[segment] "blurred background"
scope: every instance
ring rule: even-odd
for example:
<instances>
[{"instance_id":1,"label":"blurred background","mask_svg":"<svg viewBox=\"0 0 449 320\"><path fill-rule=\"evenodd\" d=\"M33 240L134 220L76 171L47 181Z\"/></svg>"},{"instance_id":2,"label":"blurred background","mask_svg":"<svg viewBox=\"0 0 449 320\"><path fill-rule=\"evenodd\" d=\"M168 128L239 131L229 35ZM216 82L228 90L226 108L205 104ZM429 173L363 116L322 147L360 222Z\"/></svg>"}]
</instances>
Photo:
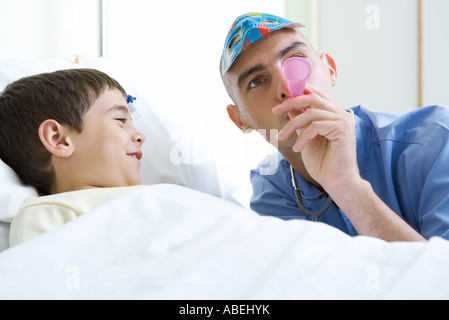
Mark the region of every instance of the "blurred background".
<instances>
[{"instance_id":1,"label":"blurred background","mask_svg":"<svg viewBox=\"0 0 449 320\"><path fill-rule=\"evenodd\" d=\"M449 0L228 0L224 1L192 0L0 0L0 59L44 59L64 58L74 61L88 57L100 57L107 59L126 71L127 78L151 106L167 114L177 123L193 132L213 149L217 160L235 168L234 174L243 174L247 180L247 166L241 166L241 157L231 157L235 154L244 155L249 161L248 166L255 166L263 155L273 149L256 134L242 134L228 118L225 107L230 101L222 84L219 72L219 61L225 37L234 19L243 13L261 11L287 17L306 25L303 31L318 53L327 52L335 58L339 75L339 82L335 88L338 102L342 109L361 104L378 111L399 112L433 104L449 105L449 87L447 79L449 72L449 42L447 36L449 29ZM238 140L245 140L245 144L233 144Z\"/></svg>"}]
</instances>

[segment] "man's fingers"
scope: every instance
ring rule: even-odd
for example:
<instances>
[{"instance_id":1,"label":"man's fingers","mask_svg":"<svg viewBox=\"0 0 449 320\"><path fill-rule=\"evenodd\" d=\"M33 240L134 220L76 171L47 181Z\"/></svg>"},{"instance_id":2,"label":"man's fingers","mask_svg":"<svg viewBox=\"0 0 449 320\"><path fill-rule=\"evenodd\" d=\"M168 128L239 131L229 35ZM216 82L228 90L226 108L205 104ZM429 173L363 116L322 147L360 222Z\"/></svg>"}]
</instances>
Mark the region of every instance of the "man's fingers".
<instances>
[{"instance_id":1,"label":"man's fingers","mask_svg":"<svg viewBox=\"0 0 449 320\"><path fill-rule=\"evenodd\" d=\"M272 111L275 115L285 115L289 113L295 113L299 114L310 108L314 109L318 109L336 112L340 111L340 109L336 108L331 102L325 99L322 95L317 92L312 91L310 94L288 99L283 102L279 105L273 108Z\"/></svg>"},{"instance_id":2,"label":"man's fingers","mask_svg":"<svg viewBox=\"0 0 449 320\"><path fill-rule=\"evenodd\" d=\"M307 145L307 144L318 136L324 137L328 140L334 140L337 138L339 131L340 131L336 121L318 121L311 124L300 133L294 146L293 147L293 152L301 152Z\"/></svg>"},{"instance_id":3,"label":"man's fingers","mask_svg":"<svg viewBox=\"0 0 449 320\"><path fill-rule=\"evenodd\" d=\"M339 120L338 115L334 113L322 110L313 109L309 109L302 114L290 120L278 134L278 140L282 141L287 139L295 132L301 131L301 130L309 125L314 122L326 120L330 121L334 121Z\"/></svg>"}]
</instances>

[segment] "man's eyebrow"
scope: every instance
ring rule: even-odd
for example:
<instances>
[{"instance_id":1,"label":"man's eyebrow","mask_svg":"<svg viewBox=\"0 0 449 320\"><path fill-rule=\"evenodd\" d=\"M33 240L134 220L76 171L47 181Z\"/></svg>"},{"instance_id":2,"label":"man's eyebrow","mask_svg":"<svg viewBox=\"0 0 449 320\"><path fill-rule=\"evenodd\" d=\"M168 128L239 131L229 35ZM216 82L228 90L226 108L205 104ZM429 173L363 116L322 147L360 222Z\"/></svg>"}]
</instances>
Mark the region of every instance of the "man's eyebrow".
<instances>
[{"instance_id":1,"label":"man's eyebrow","mask_svg":"<svg viewBox=\"0 0 449 320\"><path fill-rule=\"evenodd\" d=\"M293 43L287 47L281 50L278 54L279 59L281 59L287 55L291 50L302 47L307 47L307 44L303 42L298 41Z\"/></svg>"},{"instance_id":2,"label":"man's eyebrow","mask_svg":"<svg viewBox=\"0 0 449 320\"><path fill-rule=\"evenodd\" d=\"M265 66L261 64L259 64L241 73L238 79L237 83L239 88L241 88L242 85L248 77L252 74L260 71L265 69Z\"/></svg>"}]
</instances>

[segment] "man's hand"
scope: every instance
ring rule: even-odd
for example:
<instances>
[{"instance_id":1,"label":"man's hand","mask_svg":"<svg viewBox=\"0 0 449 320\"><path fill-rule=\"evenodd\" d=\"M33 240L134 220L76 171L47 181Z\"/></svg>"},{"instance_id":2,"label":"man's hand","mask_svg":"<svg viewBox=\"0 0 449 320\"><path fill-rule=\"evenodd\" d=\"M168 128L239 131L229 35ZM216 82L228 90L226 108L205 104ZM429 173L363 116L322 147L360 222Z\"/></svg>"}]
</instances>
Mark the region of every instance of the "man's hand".
<instances>
[{"instance_id":1,"label":"man's hand","mask_svg":"<svg viewBox=\"0 0 449 320\"><path fill-rule=\"evenodd\" d=\"M328 191L354 179L360 179L357 163L355 128L355 122L352 114L339 108L331 101L327 99L315 88L308 86L306 95L287 100L272 110L275 115L289 115L291 119L279 133L277 138L281 141L286 140L296 132L298 137L292 151L300 152L306 169L312 178Z\"/></svg>"}]
</instances>

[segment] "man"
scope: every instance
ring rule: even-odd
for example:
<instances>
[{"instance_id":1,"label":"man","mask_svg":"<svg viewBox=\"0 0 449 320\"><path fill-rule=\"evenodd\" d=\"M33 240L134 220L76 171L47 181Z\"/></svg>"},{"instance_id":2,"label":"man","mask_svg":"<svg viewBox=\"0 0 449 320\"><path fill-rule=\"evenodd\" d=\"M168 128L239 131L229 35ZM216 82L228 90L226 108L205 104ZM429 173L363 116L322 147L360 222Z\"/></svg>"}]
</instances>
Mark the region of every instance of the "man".
<instances>
[{"instance_id":1,"label":"man","mask_svg":"<svg viewBox=\"0 0 449 320\"><path fill-rule=\"evenodd\" d=\"M336 63L328 53L318 55L298 29L303 26L277 16L261 13L250 13L236 18L226 39L221 61L220 69L224 84L233 102L227 109L230 119L243 131L253 130L278 131L277 140L268 133L267 140L276 142L279 153L271 156L268 161L279 161L275 171L265 172L262 164L250 173L254 191L251 208L262 215L273 215L284 219L311 218L329 224L351 235L366 235L390 241L423 241L435 235L449 239L449 109L437 106L419 109L402 115L375 113L361 106L346 110L338 106L333 91L338 79ZM295 56L303 57L310 63L312 70L303 96L292 98L280 71L282 61Z\"/></svg>"}]
</instances>

